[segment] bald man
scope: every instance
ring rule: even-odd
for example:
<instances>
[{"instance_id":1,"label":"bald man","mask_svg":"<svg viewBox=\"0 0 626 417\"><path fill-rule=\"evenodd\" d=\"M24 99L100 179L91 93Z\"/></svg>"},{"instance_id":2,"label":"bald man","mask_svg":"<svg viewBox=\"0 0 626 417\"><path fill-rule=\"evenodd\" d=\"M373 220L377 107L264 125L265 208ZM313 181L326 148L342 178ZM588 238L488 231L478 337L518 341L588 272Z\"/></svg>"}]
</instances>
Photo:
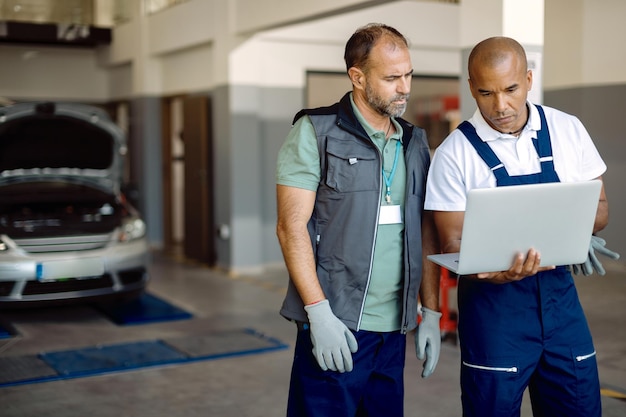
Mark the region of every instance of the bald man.
<instances>
[{"instance_id":1,"label":"bald man","mask_svg":"<svg viewBox=\"0 0 626 417\"><path fill-rule=\"evenodd\" d=\"M529 248L528 252L517 257L508 270L458 277L459 336L461 351L461 378L463 417L518 417L524 391L528 386L535 416L592 417L601 415L600 392L595 351L589 329L568 266L539 267L541 254ZM554 182L576 182L600 179L606 168L587 131L577 118L552 108L532 104L527 98L533 79L523 47L512 38L494 37L481 42L472 49L468 62L470 90L478 108L472 117L451 133L435 152L429 172L425 208L433 212L443 252L459 252L467 193L470 189ZM603 187L593 233L603 230L608 221L608 205Z\"/></svg>"}]
</instances>

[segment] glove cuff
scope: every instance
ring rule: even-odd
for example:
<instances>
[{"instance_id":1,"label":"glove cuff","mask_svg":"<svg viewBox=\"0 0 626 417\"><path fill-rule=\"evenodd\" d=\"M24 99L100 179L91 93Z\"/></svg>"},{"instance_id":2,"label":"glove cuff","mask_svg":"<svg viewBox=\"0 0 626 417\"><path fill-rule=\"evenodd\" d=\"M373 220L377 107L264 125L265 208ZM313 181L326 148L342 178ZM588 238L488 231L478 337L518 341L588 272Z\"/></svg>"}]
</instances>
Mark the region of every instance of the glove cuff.
<instances>
[{"instance_id":1,"label":"glove cuff","mask_svg":"<svg viewBox=\"0 0 626 417\"><path fill-rule=\"evenodd\" d=\"M314 320L317 317L321 318L323 316L328 316L328 313L333 314L331 309L329 303L328 299L323 299L323 300L304 306L304 308L310 321Z\"/></svg>"},{"instance_id":2,"label":"glove cuff","mask_svg":"<svg viewBox=\"0 0 626 417\"><path fill-rule=\"evenodd\" d=\"M437 319L441 318L442 314L443 313L424 307L421 308L423 318L425 319L428 316L430 316Z\"/></svg>"}]
</instances>

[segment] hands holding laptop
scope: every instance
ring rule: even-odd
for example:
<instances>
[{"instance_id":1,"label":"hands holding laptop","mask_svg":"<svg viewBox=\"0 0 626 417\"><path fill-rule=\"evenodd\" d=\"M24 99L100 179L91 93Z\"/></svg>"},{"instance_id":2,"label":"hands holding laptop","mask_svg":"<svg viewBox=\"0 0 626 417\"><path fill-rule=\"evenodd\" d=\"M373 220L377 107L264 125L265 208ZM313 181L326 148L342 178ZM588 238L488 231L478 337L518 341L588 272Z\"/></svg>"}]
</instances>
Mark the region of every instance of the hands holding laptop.
<instances>
[{"instance_id":1,"label":"hands holding laptop","mask_svg":"<svg viewBox=\"0 0 626 417\"><path fill-rule=\"evenodd\" d=\"M442 254L429 255L428 259L457 274L501 283L516 281L542 270L539 266L582 264L589 256L589 245L599 205L598 201L602 186L601 180L583 182L531 184L512 187L478 188L468 191L465 211L434 211L434 218L440 233Z\"/></svg>"},{"instance_id":2,"label":"hands holding laptop","mask_svg":"<svg viewBox=\"0 0 626 417\"><path fill-rule=\"evenodd\" d=\"M555 268L555 266L540 267L541 255L537 250L530 249L525 257L521 252L516 256L510 269L506 271L483 273L479 273L475 275L477 279L483 280L494 283L504 283L517 281L541 271L550 270ZM601 254L615 260L620 258L620 254L611 250L606 247L606 241L598 236L592 235L589 247L589 252L586 261L580 264L569 265L568 268L574 275L582 274L586 276L590 276L595 272L602 276L607 274L602 264L599 260L597 254Z\"/></svg>"},{"instance_id":3,"label":"hands holding laptop","mask_svg":"<svg viewBox=\"0 0 626 417\"><path fill-rule=\"evenodd\" d=\"M504 271L485 273L480 273L476 274L477 279L488 281L492 283L506 283L520 280L529 276L531 276L541 271L550 270L555 268L555 266L548 266L540 267L541 255L537 250L531 248L525 256L521 253L517 254L511 267L508 271Z\"/></svg>"}]
</instances>

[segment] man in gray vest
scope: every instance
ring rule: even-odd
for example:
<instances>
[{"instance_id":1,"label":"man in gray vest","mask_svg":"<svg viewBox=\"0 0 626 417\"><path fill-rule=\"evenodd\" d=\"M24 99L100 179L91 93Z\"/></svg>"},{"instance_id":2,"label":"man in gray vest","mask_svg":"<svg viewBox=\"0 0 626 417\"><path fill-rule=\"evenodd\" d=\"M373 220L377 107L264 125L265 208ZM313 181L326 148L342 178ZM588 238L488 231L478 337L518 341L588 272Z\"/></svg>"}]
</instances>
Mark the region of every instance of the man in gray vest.
<instances>
[{"instance_id":1,"label":"man in gray vest","mask_svg":"<svg viewBox=\"0 0 626 417\"><path fill-rule=\"evenodd\" d=\"M440 337L438 304L439 292L439 268L423 259L439 249L431 212L423 210L426 180L430 159L425 132L400 118L407 106L413 70L407 40L394 28L381 24L371 24L357 30L347 42L344 59L354 89L333 106L301 110L294 118L294 124L279 154L277 168L277 232L290 278L288 291L281 310L282 315L297 324L298 330L291 380L287 415L295 417L320 416L328 417L364 415L394 417L403 417L403 378L407 332L415 330L421 312L421 322L415 334L416 352L419 359L426 359L422 376L427 377L433 372L439 357ZM418 312L418 295L422 309Z\"/></svg>"}]
</instances>

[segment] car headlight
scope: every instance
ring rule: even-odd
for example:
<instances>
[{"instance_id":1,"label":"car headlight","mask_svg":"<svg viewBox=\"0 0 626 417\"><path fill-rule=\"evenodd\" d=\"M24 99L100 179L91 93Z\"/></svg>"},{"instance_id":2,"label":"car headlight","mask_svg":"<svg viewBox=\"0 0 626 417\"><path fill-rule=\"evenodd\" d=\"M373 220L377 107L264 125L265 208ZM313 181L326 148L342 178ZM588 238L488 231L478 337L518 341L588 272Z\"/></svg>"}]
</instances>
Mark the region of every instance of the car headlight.
<instances>
[{"instance_id":1,"label":"car headlight","mask_svg":"<svg viewBox=\"0 0 626 417\"><path fill-rule=\"evenodd\" d=\"M141 238L145 236L146 231L146 227L144 222L139 218L135 217L131 217L124 220L121 226L119 235L118 239L122 242L126 242Z\"/></svg>"}]
</instances>

